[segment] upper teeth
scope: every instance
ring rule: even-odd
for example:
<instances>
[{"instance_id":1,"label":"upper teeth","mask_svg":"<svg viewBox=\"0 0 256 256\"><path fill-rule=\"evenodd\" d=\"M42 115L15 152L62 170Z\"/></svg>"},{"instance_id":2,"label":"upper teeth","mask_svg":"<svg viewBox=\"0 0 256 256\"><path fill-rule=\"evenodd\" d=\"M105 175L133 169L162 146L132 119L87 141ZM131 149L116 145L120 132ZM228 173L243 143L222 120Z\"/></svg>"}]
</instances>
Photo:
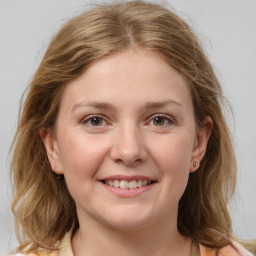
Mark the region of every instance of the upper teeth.
<instances>
[{"instance_id":1,"label":"upper teeth","mask_svg":"<svg viewBox=\"0 0 256 256\"><path fill-rule=\"evenodd\" d=\"M106 185L107 185L119 188L126 188L133 189L138 188L151 184L151 181L145 180L133 180L129 181L125 180L107 180L105 181Z\"/></svg>"}]
</instances>

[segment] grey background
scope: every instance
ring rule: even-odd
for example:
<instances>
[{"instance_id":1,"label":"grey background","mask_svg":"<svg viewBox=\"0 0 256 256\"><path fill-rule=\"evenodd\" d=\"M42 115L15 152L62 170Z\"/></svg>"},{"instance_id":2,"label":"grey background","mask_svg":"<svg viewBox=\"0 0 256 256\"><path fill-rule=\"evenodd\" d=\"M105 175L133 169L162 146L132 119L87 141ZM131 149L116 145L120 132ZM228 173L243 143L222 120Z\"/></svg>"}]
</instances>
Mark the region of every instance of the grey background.
<instances>
[{"instance_id":1,"label":"grey background","mask_svg":"<svg viewBox=\"0 0 256 256\"><path fill-rule=\"evenodd\" d=\"M230 206L235 234L243 238L256 238L256 159L256 102L255 98L256 90L256 0L170 0L168 1L154 1L165 4L173 9L193 26L201 40L209 57L224 88L224 91L232 106L235 118L235 123L229 115L231 129L234 136L234 142L238 163L238 187L235 198ZM52 34L69 18L81 12L87 6L96 1L68 0L0 0L0 179L1 183L0 190L0 255L4 255L16 245L12 216L10 209L10 202L11 192L8 175L8 168L9 162L8 151L16 126L20 96L29 82L41 59Z\"/></svg>"}]
</instances>

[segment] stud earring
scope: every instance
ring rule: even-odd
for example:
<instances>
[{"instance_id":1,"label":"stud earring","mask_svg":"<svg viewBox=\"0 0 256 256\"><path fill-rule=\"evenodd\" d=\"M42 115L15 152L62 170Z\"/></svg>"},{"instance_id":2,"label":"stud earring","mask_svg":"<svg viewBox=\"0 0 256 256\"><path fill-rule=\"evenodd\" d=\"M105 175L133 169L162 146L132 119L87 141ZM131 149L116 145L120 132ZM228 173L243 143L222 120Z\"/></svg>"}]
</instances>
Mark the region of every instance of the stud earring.
<instances>
[{"instance_id":1,"label":"stud earring","mask_svg":"<svg viewBox=\"0 0 256 256\"><path fill-rule=\"evenodd\" d=\"M62 174L58 174L54 173L54 175L57 179L58 180L62 182L63 180L64 182L64 175Z\"/></svg>"},{"instance_id":2,"label":"stud earring","mask_svg":"<svg viewBox=\"0 0 256 256\"><path fill-rule=\"evenodd\" d=\"M193 167L199 167L199 163L198 162L194 162L193 165Z\"/></svg>"}]
</instances>

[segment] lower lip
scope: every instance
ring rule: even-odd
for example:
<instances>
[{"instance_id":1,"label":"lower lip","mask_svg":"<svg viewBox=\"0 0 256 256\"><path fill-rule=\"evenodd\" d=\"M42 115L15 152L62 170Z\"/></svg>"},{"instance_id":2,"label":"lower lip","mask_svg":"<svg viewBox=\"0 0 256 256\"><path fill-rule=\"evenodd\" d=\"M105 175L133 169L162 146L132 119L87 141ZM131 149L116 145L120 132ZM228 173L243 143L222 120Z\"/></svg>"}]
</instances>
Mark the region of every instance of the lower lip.
<instances>
[{"instance_id":1,"label":"lower lip","mask_svg":"<svg viewBox=\"0 0 256 256\"><path fill-rule=\"evenodd\" d=\"M101 183L107 190L120 197L127 198L137 197L138 196L150 190L156 183L153 183L149 185L142 187L134 189L132 189L126 188L128 189L119 188L107 185L101 182Z\"/></svg>"}]
</instances>

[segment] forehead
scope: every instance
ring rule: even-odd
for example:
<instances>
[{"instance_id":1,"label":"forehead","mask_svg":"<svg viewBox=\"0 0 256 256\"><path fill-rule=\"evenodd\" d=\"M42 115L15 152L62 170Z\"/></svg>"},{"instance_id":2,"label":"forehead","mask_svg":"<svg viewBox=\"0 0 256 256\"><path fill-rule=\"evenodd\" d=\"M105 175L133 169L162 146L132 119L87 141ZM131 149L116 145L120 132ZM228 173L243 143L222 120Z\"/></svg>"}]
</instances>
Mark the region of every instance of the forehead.
<instances>
[{"instance_id":1,"label":"forehead","mask_svg":"<svg viewBox=\"0 0 256 256\"><path fill-rule=\"evenodd\" d=\"M88 68L82 75L67 85L65 89L62 101L66 102L93 101L101 101L123 103L128 100L131 104L146 101L155 101L172 100L191 104L191 96L189 87L183 75L169 65L158 53L146 50L136 49L130 49L125 51L99 59L92 64Z\"/></svg>"}]
</instances>

